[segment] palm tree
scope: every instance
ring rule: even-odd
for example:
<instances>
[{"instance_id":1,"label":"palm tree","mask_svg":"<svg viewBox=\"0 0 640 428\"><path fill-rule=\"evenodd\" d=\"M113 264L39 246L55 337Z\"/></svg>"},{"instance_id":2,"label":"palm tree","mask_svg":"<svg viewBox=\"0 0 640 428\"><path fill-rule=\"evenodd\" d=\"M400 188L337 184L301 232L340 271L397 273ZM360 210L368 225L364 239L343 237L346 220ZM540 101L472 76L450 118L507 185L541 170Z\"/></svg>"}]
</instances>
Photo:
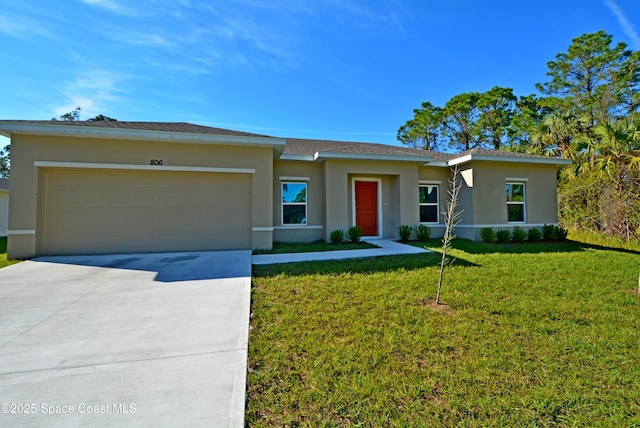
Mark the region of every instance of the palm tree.
<instances>
[{"instance_id":1,"label":"palm tree","mask_svg":"<svg viewBox=\"0 0 640 428\"><path fill-rule=\"evenodd\" d=\"M585 126L584 121L570 113L558 112L549 115L545 117L538 127L533 136L530 152L538 154L544 154L550 156L567 158L575 161L578 160L579 150L578 143L585 130Z\"/></svg>"},{"instance_id":2,"label":"palm tree","mask_svg":"<svg viewBox=\"0 0 640 428\"><path fill-rule=\"evenodd\" d=\"M640 225L640 120L628 117L621 119L600 123L594 129L594 134L598 137L597 156L595 163L595 171L605 182L609 182L613 189L613 198L607 205L610 212L609 226L616 234L624 236L628 239Z\"/></svg>"}]
</instances>

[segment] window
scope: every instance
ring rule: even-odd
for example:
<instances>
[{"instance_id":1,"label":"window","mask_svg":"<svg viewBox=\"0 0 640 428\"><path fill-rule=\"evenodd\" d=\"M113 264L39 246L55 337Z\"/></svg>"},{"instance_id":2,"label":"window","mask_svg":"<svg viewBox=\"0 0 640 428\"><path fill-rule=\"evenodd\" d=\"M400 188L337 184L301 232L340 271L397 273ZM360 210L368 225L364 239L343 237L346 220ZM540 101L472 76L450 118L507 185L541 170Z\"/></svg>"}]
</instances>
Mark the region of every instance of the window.
<instances>
[{"instance_id":1,"label":"window","mask_svg":"<svg viewBox=\"0 0 640 428\"><path fill-rule=\"evenodd\" d=\"M420 223L439 223L439 208L438 185L419 185L419 195Z\"/></svg>"},{"instance_id":2,"label":"window","mask_svg":"<svg viewBox=\"0 0 640 428\"><path fill-rule=\"evenodd\" d=\"M282 225L307 225L307 183L293 182L282 182Z\"/></svg>"},{"instance_id":3,"label":"window","mask_svg":"<svg viewBox=\"0 0 640 428\"><path fill-rule=\"evenodd\" d=\"M507 210L508 222L525 222L525 187L524 183L518 183L506 182L506 192Z\"/></svg>"}]
</instances>

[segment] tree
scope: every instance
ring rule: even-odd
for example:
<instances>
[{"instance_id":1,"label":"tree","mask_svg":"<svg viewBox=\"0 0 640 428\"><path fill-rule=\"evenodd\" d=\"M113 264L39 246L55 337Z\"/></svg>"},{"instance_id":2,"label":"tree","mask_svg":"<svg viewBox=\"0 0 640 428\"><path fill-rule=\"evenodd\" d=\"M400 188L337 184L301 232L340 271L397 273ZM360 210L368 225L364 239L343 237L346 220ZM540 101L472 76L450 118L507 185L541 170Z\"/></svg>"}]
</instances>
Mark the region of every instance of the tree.
<instances>
[{"instance_id":1,"label":"tree","mask_svg":"<svg viewBox=\"0 0 640 428\"><path fill-rule=\"evenodd\" d=\"M436 299L436 304L440 304L441 291L445 267L450 263L446 257L452 241L455 237L453 233L455 226L459 223L462 212L458 210L458 203L459 191L461 187L461 183L458 178L459 174L458 166L456 165L452 170L452 177L449 181L450 187L448 191L449 199L447 203L447 207L443 214L445 222L445 231L442 240L443 245L442 250L442 254Z\"/></svg>"},{"instance_id":2,"label":"tree","mask_svg":"<svg viewBox=\"0 0 640 428\"><path fill-rule=\"evenodd\" d=\"M481 136L482 143L496 150L499 150L508 145L508 131L514 116L517 98L513 93L512 89L497 86L479 96L477 103L479 113L478 122L479 132Z\"/></svg>"},{"instance_id":3,"label":"tree","mask_svg":"<svg viewBox=\"0 0 640 428\"><path fill-rule=\"evenodd\" d=\"M604 205L605 228L612 234L620 236L629 240L640 226L640 121L628 118L599 123L594 130L600 143L597 149L599 155L595 164L595 170L605 186L609 184L611 189L608 200Z\"/></svg>"},{"instance_id":4,"label":"tree","mask_svg":"<svg viewBox=\"0 0 640 428\"><path fill-rule=\"evenodd\" d=\"M450 147L460 151L465 151L479 146L481 142L481 132L478 123L480 113L478 108L478 104L481 94L477 92L470 92L457 95L450 99L445 106L443 110L442 125Z\"/></svg>"},{"instance_id":5,"label":"tree","mask_svg":"<svg viewBox=\"0 0 640 428\"><path fill-rule=\"evenodd\" d=\"M4 149L0 150L0 178L4 178L8 179L10 175L10 145L5 145Z\"/></svg>"},{"instance_id":6,"label":"tree","mask_svg":"<svg viewBox=\"0 0 640 428\"><path fill-rule=\"evenodd\" d=\"M511 118L511 122L507 130L507 136L508 144L503 148L510 151L527 152L536 153L535 149L531 149L534 142L534 137L540 124L546 115L550 114L552 110L548 105L547 99L543 98L538 98L534 93L526 96L521 96L516 102L515 111Z\"/></svg>"},{"instance_id":7,"label":"tree","mask_svg":"<svg viewBox=\"0 0 640 428\"><path fill-rule=\"evenodd\" d=\"M77 106L73 111L63 114L58 118L60 119L52 118L53 121L61 120L62 121L81 121L80 117L81 107ZM88 121L116 121L118 120L101 114L92 118L86 120Z\"/></svg>"},{"instance_id":8,"label":"tree","mask_svg":"<svg viewBox=\"0 0 640 428\"><path fill-rule=\"evenodd\" d=\"M79 121L80 117L81 107L77 106L73 111L60 115L58 119L54 118L51 119L54 121L60 120L63 121Z\"/></svg>"},{"instance_id":9,"label":"tree","mask_svg":"<svg viewBox=\"0 0 640 428\"><path fill-rule=\"evenodd\" d=\"M419 109L414 109L414 117L401 126L398 131L397 137L400 142L414 148L429 150L436 150L440 148L442 144L442 108L435 106L426 100Z\"/></svg>"},{"instance_id":10,"label":"tree","mask_svg":"<svg viewBox=\"0 0 640 428\"><path fill-rule=\"evenodd\" d=\"M637 112L640 99L637 95L638 87L640 83L640 53L628 50L625 43L620 43L611 48L612 36L602 31L595 33L588 33L574 39L567 52L558 54L555 61L549 61L547 75L551 77L550 81L536 85L539 91L547 95L558 97L567 102L566 106L576 117L586 117L590 128L613 117L619 117Z\"/></svg>"}]
</instances>

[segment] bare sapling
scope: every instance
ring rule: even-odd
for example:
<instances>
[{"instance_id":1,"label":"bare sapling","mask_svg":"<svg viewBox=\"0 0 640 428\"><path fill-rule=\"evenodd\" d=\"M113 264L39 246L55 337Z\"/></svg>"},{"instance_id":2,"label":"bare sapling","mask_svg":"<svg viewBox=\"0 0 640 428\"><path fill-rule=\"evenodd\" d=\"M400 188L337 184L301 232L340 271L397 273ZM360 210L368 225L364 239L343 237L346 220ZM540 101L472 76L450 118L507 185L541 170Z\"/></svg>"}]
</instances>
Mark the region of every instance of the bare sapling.
<instances>
[{"instance_id":1,"label":"bare sapling","mask_svg":"<svg viewBox=\"0 0 640 428\"><path fill-rule=\"evenodd\" d=\"M450 263L447 258L447 253L455 236L453 233L455 226L459 223L462 212L458 210L458 200L461 184L458 179L459 173L458 167L456 165L452 170L452 177L449 181L450 187L448 191L449 198L446 209L443 213L445 224L445 231L442 240L443 245L442 250L442 257L440 267L439 281L437 289L436 304L440 304L441 291L445 267Z\"/></svg>"}]
</instances>

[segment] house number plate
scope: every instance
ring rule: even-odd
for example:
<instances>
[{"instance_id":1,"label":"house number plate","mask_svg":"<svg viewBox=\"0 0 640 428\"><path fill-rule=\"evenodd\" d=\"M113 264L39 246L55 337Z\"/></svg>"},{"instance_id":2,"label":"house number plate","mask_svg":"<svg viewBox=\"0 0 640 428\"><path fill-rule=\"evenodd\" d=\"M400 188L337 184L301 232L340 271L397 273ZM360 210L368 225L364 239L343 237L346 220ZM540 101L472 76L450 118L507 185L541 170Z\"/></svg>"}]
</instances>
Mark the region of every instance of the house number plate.
<instances>
[{"instance_id":1,"label":"house number plate","mask_svg":"<svg viewBox=\"0 0 640 428\"><path fill-rule=\"evenodd\" d=\"M163 160L161 159L154 159L150 160L150 165L163 165Z\"/></svg>"}]
</instances>

